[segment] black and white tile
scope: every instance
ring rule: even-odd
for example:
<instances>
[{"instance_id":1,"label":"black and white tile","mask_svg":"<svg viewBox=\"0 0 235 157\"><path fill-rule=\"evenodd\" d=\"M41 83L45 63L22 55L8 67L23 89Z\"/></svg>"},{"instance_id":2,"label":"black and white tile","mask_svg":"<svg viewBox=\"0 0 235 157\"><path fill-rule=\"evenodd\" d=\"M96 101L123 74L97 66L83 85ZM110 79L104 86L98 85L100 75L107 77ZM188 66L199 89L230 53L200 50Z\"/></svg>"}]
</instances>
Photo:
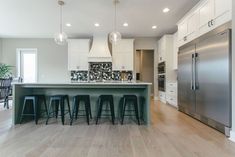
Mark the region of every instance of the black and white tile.
<instances>
[{"instance_id":1,"label":"black and white tile","mask_svg":"<svg viewBox=\"0 0 235 157\"><path fill-rule=\"evenodd\" d=\"M100 62L102 63L91 62L89 65L89 75L90 81L105 81L112 80L112 63L110 62Z\"/></svg>"},{"instance_id":2,"label":"black and white tile","mask_svg":"<svg viewBox=\"0 0 235 157\"><path fill-rule=\"evenodd\" d=\"M88 81L88 71L71 71L71 78L70 76L71 82L83 82Z\"/></svg>"}]
</instances>

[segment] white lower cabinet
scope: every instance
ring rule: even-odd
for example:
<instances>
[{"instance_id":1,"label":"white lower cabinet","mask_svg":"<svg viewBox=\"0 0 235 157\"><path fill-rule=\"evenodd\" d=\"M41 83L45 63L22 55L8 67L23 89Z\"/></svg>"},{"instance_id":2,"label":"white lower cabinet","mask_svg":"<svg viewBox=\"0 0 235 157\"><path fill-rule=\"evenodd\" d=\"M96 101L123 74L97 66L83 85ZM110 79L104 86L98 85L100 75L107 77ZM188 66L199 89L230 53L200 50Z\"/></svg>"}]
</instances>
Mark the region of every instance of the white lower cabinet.
<instances>
[{"instance_id":1,"label":"white lower cabinet","mask_svg":"<svg viewBox=\"0 0 235 157\"><path fill-rule=\"evenodd\" d=\"M166 86L166 102L171 105L177 107L177 83L167 83Z\"/></svg>"},{"instance_id":2,"label":"white lower cabinet","mask_svg":"<svg viewBox=\"0 0 235 157\"><path fill-rule=\"evenodd\" d=\"M166 103L166 93L161 91L159 91L159 100L164 103Z\"/></svg>"}]
</instances>

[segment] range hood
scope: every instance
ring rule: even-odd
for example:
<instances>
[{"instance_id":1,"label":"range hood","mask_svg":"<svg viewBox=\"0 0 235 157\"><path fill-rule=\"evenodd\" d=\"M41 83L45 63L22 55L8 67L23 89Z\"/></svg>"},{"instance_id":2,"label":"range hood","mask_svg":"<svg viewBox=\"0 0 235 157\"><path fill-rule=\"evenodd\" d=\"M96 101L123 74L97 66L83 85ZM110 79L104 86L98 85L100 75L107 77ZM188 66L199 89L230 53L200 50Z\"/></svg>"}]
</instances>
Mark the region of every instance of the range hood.
<instances>
[{"instance_id":1,"label":"range hood","mask_svg":"<svg viewBox=\"0 0 235 157\"><path fill-rule=\"evenodd\" d=\"M109 50L108 43L108 35L106 34L96 34L93 36L93 40L92 47L88 55L88 62L112 62L112 57Z\"/></svg>"}]
</instances>

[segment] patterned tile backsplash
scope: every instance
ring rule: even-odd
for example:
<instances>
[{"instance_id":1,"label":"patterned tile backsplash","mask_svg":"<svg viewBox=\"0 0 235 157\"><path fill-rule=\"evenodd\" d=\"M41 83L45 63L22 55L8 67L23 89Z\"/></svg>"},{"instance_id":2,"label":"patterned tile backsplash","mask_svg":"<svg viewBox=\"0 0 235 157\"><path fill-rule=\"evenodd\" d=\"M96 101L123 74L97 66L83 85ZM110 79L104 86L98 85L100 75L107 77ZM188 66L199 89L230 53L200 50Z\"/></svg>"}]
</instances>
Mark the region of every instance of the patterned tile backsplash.
<instances>
[{"instance_id":1,"label":"patterned tile backsplash","mask_svg":"<svg viewBox=\"0 0 235 157\"><path fill-rule=\"evenodd\" d=\"M103 81L112 80L112 64L111 62L95 63L91 62L89 65L89 75L90 81Z\"/></svg>"},{"instance_id":2,"label":"patterned tile backsplash","mask_svg":"<svg viewBox=\"0 0 235 157\"><path fill-rule=\"evenodd\" d=\"M71 82L83 82L88 81L88 71L71 71L71 77L70 75Z\"/></svg>"},{"instance_id":3,"label":"patterned tile backsplash","mask_svg":"<svg viewBox=\"0 0 235 157\"><path fill-rule=\"evenodd\" d=\"M133 72L131 71L112 71L112 63L110 62L103 62L99 63L95 62L91 62L89 65L89 72L87 71L71 71L71 82L76 82L91 81L109 81L113 80L115 81L128 80L132 80L133 78Z\"/></svg>"}]
</instances>

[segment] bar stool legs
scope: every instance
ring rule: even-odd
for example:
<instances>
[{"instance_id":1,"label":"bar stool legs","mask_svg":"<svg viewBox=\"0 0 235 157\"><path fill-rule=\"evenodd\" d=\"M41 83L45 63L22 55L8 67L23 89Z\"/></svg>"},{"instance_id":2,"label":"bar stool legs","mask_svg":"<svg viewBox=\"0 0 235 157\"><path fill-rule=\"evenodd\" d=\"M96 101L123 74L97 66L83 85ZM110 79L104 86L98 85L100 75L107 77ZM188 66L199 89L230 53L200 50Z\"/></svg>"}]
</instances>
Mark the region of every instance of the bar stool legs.
<instances>
[{"instance_id":1,"label":"bar stool legs","mask_svg":"<svg viewBox=\"0 0 235 157\"><path fill-rule=\"evenodd\" d=\"M101 95L98 100L98 111L96 119L96 126L98 123L98 121L101 117L104 103L106 102L109 104L110 110L109 110L111 113L112 123L114 126L115 122L115 116L114 107L113 96L111 95ZM110 116L109 114L108 116Z\"/></svg>"},{"instance_id":2,"label":"bar stool legs","mask_svg":"<svg viewBox=\"0 0 235 157\"><path fill-rule=\"evenodd\" d=\"M72 115L70 123L71 126L72 124L75 116L75 120L76 119L78 118L78 114L80 105L81 100L82 101L84 102L85 110L84 109L86 118L88 126L90 122L90 118L92 118L91 111L90 100L90 96L88 95L78 95L74 97L73 100L73 108ZM84 116L83 114L82 116Z\"/></svg>"},{"instance_id":3,"label":"bar stool legs","mask_svg":"<svg viewBox=\"0 0 235 157\"><path fill-rule=\"evenodd\" d=\"M138 125L140 125L139 114L138 105L138 101L137 96L133 95L124 95L122 99L123 99L122 107L121 112L121 123L123 126L124 118L126 116L133 116L131 115L125 115L126 109L127 104L128 102L132 102L133 104L134 109L135 113L135 115ZM134 110L130 110L128 111L132 111Z\"/></svg>"},{"instance_id":4,"label":"bar stool legs","mask_svg":"<svg viewBox=\"0 0 235 157\"><path fill-rule=\"evenodd\" d=\"M28 96L25 96L24 99L23 106L20 119L20 123L21 125L24 116L33 116L35 120L35 124L38 124L38 120L40 116L41 112L39 114L40 109L39 111L39 101L41 100L43 103L44 104L46 113L48 114L47 106L46 101L46 99L44 95L32 95ZM26 115L25 111L27 103L28 103L31 102L33 109L33 113L27 113Z\"/></svg>"},{"instance_id":5,"label":"bar stool legs","mask_svg":"<svg viewBox=\"0 0 235 157\"><path fill-rule=\"evenodd\" d=\"M47 125L50 118L52 118L51 114L53 114L54 117L54 113L57 119L58 116L58 111L60 106L61 118L62 123L64 126L65 115L68 113L70 117L71 120L71 114L69 100L69 96L67 95L55 95L50 97L49 111L47 119L46 124ZM65 101L67 101L68 110L69 111L65 113ZM55 111L53 111L53 101L55 106Z\"/></svg>"}]
</instances>

